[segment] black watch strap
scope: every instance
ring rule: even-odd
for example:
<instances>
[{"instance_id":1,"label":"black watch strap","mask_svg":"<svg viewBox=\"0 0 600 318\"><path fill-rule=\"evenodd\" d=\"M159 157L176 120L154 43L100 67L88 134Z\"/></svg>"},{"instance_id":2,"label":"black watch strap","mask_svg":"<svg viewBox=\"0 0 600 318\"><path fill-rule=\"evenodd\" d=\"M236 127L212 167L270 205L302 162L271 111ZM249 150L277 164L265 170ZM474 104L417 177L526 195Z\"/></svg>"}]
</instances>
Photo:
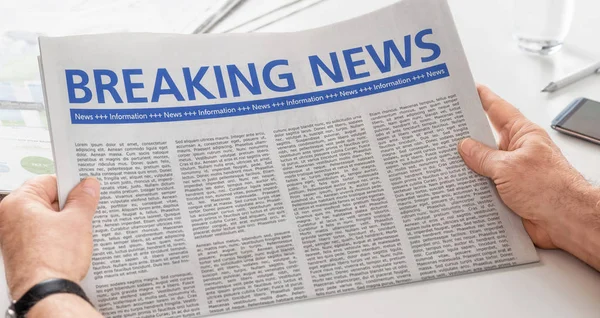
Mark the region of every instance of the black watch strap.
<instances>
[{"instance_id":1,"label":"black watch strap","mask_svg":"<svg viewBox=\"0 0 600 318\"><path fill-rule=\"evenodd\" d=\"M15 317L20 318L24 317L30 309L42 299L50 295L60 293L69 293L79 296L91 304L91 303L80 286L76 283L65 279L48 279L37 284L31 288L18 300L13 302L7 312L7 317Z\"/></svg>"}]
</instances>

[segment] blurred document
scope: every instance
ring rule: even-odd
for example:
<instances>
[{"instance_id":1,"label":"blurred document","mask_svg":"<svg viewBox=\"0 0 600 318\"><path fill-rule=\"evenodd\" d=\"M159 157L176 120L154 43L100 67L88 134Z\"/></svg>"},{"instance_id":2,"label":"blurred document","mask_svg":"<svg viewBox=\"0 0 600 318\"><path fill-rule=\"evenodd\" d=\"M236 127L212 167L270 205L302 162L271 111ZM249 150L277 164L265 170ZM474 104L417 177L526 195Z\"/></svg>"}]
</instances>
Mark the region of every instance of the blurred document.
<instances>
[{"instance_id":1,"label":"blurred document","mask_svg":"<svg viewBox=\"0 0 600 318\"><path fill-rule=\"evenodd\" d=\"M0 82L0 193L7 193L15 189L28 179L37 175L54 173L54 165L45 111L41 99L42 92L39 83L30 83L26 85L4 83ZM21 100L30 100L26 102Z\"/></svg>"}]
</instances>

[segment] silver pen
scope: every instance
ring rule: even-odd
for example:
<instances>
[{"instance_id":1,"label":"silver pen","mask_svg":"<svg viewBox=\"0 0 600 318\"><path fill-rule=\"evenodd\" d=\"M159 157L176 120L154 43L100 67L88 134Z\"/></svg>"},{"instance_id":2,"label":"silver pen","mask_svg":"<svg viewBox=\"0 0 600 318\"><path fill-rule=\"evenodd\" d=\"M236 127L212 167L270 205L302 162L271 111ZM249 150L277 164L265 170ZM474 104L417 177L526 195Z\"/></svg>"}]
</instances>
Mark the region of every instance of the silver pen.
<instances>
[{"instance_id":1,"label":"silver pen","mask_svg":"<svg viewBox=\"0 0 600 318\"><path fill-rule=\"evenodd\" d=\"M561 79L549 83L546 87L542 89L542 92L553 92L580 80L595 73L600 73L600 61L588 66Z\"/></svg>"},{"instance_id":2,"label":"silver pen","mask_svg":"<svg viewBox=\"0 0 600 318\"><path fill-rule=\"evenodd\" d=\"M199 26L194 30L193 34L205 33L209 32L212 28L224 18L236 7L245 0L228 0L216 11L210 16Z\"/></svg>"}]
</instances>

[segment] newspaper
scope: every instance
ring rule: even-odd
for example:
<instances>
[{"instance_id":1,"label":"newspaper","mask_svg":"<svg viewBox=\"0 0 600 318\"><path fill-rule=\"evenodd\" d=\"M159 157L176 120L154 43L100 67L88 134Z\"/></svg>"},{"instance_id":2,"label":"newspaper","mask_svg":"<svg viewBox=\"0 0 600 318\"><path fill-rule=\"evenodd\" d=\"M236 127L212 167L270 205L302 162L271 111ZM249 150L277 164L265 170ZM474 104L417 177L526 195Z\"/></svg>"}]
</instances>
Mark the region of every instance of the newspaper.
<instances>
[{"instance_id":1,"label":"newspaper","mask_svg":"<svg viewBox=\"0 0 600 318\"><path fill-rule=\"evenodd\" d=\"M359 18L319 29L287 34L234 34L197 36L146 34L114 34L40 39L42 75L48 108L61 202L83 176L97 176L102 182L101 200L94 220L94 255L83 287L99 310L108 317L192 317L488 270L538 261L536 251L517 217L502 204L490 181L468 170L455 150L459 139L470 136L494 146L494 138L483 110L447 4L444 0L406 0Z\"/></svg>"}]
</instances>

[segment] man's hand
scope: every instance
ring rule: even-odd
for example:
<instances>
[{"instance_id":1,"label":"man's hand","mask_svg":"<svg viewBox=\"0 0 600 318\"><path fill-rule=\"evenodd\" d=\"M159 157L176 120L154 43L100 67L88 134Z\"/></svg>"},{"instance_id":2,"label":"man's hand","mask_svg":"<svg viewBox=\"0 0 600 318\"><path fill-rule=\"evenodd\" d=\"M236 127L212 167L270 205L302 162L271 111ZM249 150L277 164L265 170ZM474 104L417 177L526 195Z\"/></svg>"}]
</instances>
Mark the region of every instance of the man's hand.
<instances>
[{"instance_id":1,"label":"man's hand","mask_svg":"<svg viewBox=\"0 0 600 318\"><path fill-rule=\"evenodd\" d=\"M563 248L600 270L600 233L598 229L600 225L600 191L589 184L567 161L544 129L529 121L513 106L495 94L488 87L479 86L478 91L485 111L500 137L499 150L493 149L469 138L459 142L459 152L467 166L479 174L491 178L495 183L500 196L506 205L522 218L526 230L536 245L542 248Z\"/></svg>"},{"instance_id":2,"label":"man's hand","mask_svg":"<svg viewBox=\"0 0 600 318\"><path fill-rule=\"evenodd\" d=\"M7 282L13 299L19 299L29 288L48 278L63 278L78 282L83 279L89 268L93 249L92 238L92 219L99 201L100 185L96 179L90 178L84 180L72 190L67 199L63 210L59 212L57 197L57 185L55 176L41 176L31 180L2 200L0 204L0 240L5 266Z\"/></svg>"}]
</instances>

